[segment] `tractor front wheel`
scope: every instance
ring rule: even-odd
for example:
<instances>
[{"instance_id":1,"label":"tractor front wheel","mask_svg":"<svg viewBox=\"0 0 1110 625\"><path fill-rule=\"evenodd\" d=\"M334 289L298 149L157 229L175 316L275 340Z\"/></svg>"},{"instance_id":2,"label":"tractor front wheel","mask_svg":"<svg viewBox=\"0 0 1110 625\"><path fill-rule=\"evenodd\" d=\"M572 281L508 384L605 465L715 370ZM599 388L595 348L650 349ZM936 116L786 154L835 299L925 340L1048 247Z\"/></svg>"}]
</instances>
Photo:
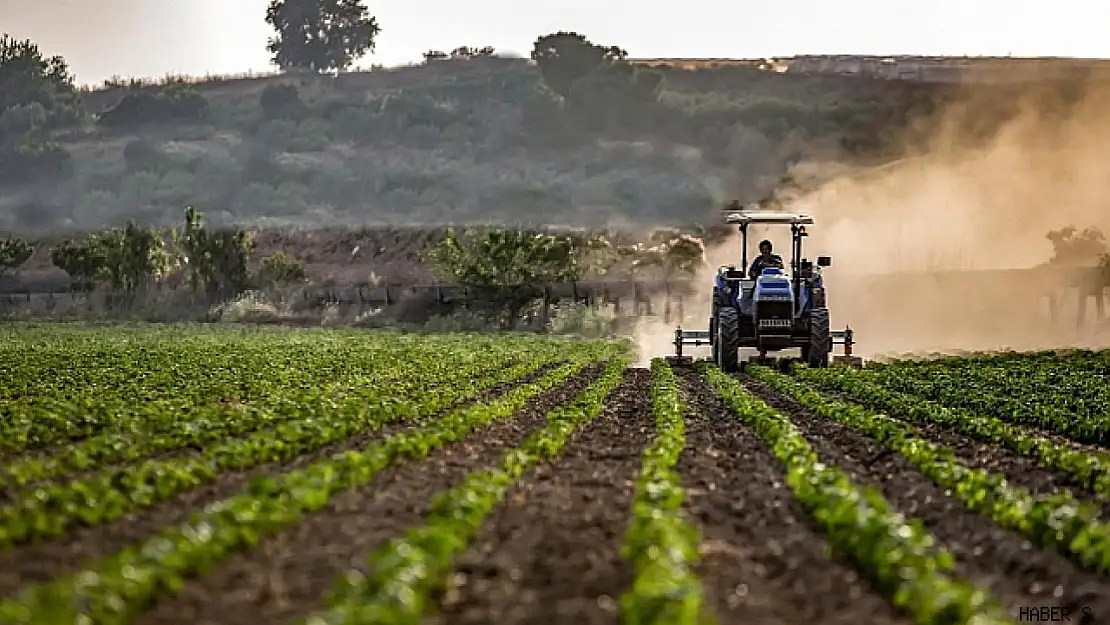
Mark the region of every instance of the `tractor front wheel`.
<instances>
[{"instance_id":1,"label":"tractor front wheel","mask_svg":"<svg viewBox=\"0 0 1110 625\"><path fill-rule=\"evenodd\" d=\"M738 370L739 366L739 314L737 309L732 307L721 307L717 313L714 351L715 361L719 368L726 372L732 373Z\"/></svg>"},{"instance_id":2,"label":"tractor front wheel","mask_svg":"<svg viewBox=\"0 0 1110 625\"><path fill-rule=\"evenodd\" d=\"M828 309L815 309L810 312L809 325L810 329L809 344L802 348L802 358L810 368L827 368L829 364L829 359L832 348L830 319Z\"/></svg>"}]
</instances>

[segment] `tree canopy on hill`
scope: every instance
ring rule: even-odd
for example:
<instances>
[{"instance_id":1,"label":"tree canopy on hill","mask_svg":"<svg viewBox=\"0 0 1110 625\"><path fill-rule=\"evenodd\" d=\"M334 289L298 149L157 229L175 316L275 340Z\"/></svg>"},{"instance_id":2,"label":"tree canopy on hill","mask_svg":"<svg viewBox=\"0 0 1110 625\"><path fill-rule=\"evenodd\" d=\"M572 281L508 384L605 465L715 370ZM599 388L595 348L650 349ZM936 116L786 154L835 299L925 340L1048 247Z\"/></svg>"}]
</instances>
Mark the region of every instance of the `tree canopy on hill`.
<instances>
[{"instance_id":1,"label":"tree canopy on hill","mask_svg":"<svg viewBox=\"0 0 1110 625\"><path fill-rule=\"evenodd\" d=\"M7 34L0 36L0 141L8 142L21 141L37 127L56 126L73 119L73 110L79 102L73 76L64 58L60 56L46 56L32 40L18 40Z\"/></svg>"},{"instance_id":2,"label":"tree canopy on hill","mask_svg":"<svg viewBox=\"0 0 1110 625\"><path fill-rule=\"evenodd\" d=\"M271 0L264 19L278 32L276 36L270 39L267 48L272 55L272 63L283 69L296 69L318 72L345 70L368 52L373 50L380 28L375 18L369 14L369 8L360 0Z\"/></svg>"}]
</instances>

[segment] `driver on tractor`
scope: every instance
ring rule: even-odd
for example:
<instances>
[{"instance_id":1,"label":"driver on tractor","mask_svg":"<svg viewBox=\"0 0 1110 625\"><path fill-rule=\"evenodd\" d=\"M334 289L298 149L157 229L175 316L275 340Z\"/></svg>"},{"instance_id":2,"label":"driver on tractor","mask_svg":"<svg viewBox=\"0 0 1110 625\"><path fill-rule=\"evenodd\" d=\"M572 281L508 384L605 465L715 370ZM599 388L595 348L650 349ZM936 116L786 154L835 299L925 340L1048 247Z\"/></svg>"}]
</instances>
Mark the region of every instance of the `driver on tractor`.
<instances>
[{"instance_id":1,"label":"driver on tractor","mask_svg":"<svg viewBox=\"0 0 1110 625\"><path fill-rule=\"evenodd\" d=\"M781 256L772 253L772 244L770 240L762 240L759 245L760 254L754 259L748 272L750 279L754 280L758 278L766 268L775 267L780 269L784 269L784 265Z\"/></svg>"}]
</instances>

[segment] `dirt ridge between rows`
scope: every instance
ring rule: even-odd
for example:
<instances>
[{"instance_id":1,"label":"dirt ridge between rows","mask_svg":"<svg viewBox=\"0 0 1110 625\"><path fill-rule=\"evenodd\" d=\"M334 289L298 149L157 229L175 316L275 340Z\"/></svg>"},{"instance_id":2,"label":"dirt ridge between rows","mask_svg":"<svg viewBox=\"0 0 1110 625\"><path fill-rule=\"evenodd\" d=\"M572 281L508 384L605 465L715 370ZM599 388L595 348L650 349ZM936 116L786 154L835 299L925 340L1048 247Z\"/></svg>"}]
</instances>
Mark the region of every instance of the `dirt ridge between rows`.
<instances>
[{"instance_id":1,"label":"dirt ridge between rows","mask_svg":"<svg viewBox=\"0 0 1110 625\"><path fill-rule=\"evenodd\" d=\"M391 423L282 463L271 463L240 471L230 471L219 474L213 482L179 493L165 501L133 512L121 519L107 523L75 528L54 539L21 545L0 552L0 598L13 595L23 586L46 582L61 575L74 572L88 561L115 553L150 536L163 529L183 523L193 514L210 504L235 495L256 478L276 475L301 468L323 459L349 450L358 449L397 433L432 422L454 410L498 396L517 386L536 379L560 364L549 363L525 376L498 384L471 397L462 399L430 416L397 423Z\"/></svg>"},{"instance_id":2,"label":"dirt ridge between rows","mask_svg":"<svg viewBox=\"0 0 1110 625\"><path fill-rule=\"evenodd\" d=\"M425 624L473 625L495 623L502 625L618 625L617 600L632 582L634 572L619 552L631 517L631 502L644 448L649 445L655 431L651 400L651 372L645 369L628 369L620 385L610 394L597 418L579 428L558 457L533 469L510 489L504 501L492 512L468 550L457 561L450 585L438 599L438 613L424 620Z\"/></svg>"},{"instance_id":3,"label":"dirt ridge between rows","mask_svg":"<svg viewBox=\"0 0 1110 625\"><path fill-rule=\"evenodd\" d=\"M796 402L749 376L741 374L738 378L748 390L788 416L809 441L822 461L846 471L857 484L876 486L893 506L908 517L917 518L956 559L959 573L972 582L995 593L1013 618L1018 618L1022 610L1036 607L1067 608L1078 624L1093 624L1110 618L1110 585L1103 575L1081 570L1057 551L1038 548L1019 535L999 527L991 520L970 510L937 486L903 457L861 432L815 415ZM1021 622L1040 622L1026 618Z\"/></svg>"}]
</instances>

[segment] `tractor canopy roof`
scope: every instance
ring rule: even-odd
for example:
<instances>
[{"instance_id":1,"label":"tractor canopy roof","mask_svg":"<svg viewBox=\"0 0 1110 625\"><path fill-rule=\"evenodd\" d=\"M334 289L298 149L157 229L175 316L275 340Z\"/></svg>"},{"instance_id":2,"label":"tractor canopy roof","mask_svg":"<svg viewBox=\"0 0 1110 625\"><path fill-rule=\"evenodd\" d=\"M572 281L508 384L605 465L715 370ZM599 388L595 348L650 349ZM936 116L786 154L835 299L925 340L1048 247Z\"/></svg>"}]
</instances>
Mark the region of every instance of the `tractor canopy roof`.
<instances>
[{"instance_id":1,"label":"tractor canopy roof","mask_svg":"<svg viewBox=\"0 0 1110 625\"><path fill-rule=\"evenodd\" d=\"M814 223L813 217L806 214L780 212L737 211L727 213L725 221L728 224L766 224L789 225L809 225Z\"/></svg>"}]
</instances>

